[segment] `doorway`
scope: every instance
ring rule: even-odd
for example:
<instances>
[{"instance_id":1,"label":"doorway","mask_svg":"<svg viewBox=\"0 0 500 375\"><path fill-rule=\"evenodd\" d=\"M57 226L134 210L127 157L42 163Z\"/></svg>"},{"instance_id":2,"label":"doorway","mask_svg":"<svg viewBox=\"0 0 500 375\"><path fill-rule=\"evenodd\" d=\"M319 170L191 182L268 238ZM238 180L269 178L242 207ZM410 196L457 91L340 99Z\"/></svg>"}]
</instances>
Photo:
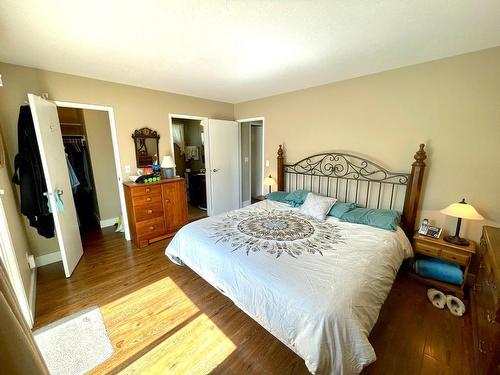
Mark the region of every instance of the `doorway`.
<instances>
[{"instance_id":1,"label":"doorway","mask_svg":"<svg viewBox=\"0 0 500 375\"><path fill-rule=\"evenodd\" d=\"M207 217L207 194L205 144L205 135L203 119L198 119L182 117L171 117L171 130L173 145L173 153L176 175L185 178L186 184L188 203L188 218L190 222Z\"/></svg>"},{"instance_id":2,"label":"doorway","mask_svg":"<svg viewBox=\"0 0 500 375\"><path fill-rule=\"evenodd\" d=\"M201 144L193 144L191 151L198 154L198 159L193 165L197 170L190 169L188 179L197 178L203 180L197 184L201 187L201 198L206 200L206 215L211 216L234 210L240 207L241 186L240 175L240 130L237 121L210 119L206 117L176 114L169 114L169 120L171 139L171 148L175 154L176 147L184 147L189 146L186 142L187 131L180 133L181 126L174 126L174 123L179 124L186 120L193 120L197 134L191 142L198 140ZM191 207L201 208L196 202L189 202ZM178 176L185 177L180 175L182 169L176 171ZM182 163L187 162L185 153L183 159ZM202 172L202 162L203 160L205 173ZM187 187L191 185L188 180ZM187 192L189 197L192 192ZM194 187L193 192L197 189ZM203 194L203 186L205 191Z\"/></svg>"},{"instance_id":3,"label":"doorway","mask_svg":"<svg viewBox=\"0 0 500 375\"><path fill-rule=\"evenodd\" d=\"M85 235L99 233L101 228L113 226L118 223L121 212L118 186L108 182L117 180L108 112L103 111L68 107L57 107L63 142L73 196L77 215L80 234Z\"/></svg>"},{"instance_id":4,"label":"doorway","mask_svg":"<svg viewBox=\"0 0 500 375\"><path fill-rule=\"evenodd\" d=\"M263 182L265 169L264 154L264 118L256 118L254 119L239 120L240 127L241 159L241 206L244 207L261 200L264 193L264 186Z\"/></svg>"}]
</instances>

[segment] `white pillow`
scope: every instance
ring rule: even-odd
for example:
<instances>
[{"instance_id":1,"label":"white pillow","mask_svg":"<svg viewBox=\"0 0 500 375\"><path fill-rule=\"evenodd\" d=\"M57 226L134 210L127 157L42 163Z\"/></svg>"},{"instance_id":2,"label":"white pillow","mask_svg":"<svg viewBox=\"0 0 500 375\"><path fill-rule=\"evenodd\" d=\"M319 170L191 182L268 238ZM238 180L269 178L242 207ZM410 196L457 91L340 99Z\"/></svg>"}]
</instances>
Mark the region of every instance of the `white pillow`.
<instances>
[{"instance_id":1,"label":"white pillow","mask_svg":"<svg viewBox=\"0 0 500 375\"><path fill-rule=\"evenodd\" d=\"M301 213L315 218L319 220L324 221L327 215L337 200L336 198L327 197L319 195L312 193L308 193L307 197L302 205L299 210Z\"/></svg>"}]
</instances>

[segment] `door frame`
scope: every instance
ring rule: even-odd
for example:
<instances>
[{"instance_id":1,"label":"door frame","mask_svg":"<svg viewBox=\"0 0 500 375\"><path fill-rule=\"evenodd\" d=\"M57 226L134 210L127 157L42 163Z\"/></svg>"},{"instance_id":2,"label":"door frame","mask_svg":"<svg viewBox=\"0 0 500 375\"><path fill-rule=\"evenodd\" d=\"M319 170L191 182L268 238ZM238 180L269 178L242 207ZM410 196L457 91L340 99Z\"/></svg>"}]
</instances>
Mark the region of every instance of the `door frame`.
<instances>
[{"instance_id":1,"label":"door frame","mask_svg":"<svg viewBox=\"0 0 500 375\"><path fill-rule=\"evenodd\" d=\"M199 120L203 122L204 132L204 152L206 175L205 173L206 181L206 189L207 215L210 216L212 212L212 199L210 186L211 186L210 159L208 126L208 122L209 118L203 116L189 115L169 113L169 125L170 139L171 155L175 162L175 150L173 138L173 119L175 118L191 120Z\"/></svg>"},{"instance_id":2,"label":"door frame","mask_svg":"<svg viewBox=\"0 0 500 375\"><path fill-rule=\"evenodd\" d=\"M25 320L29 327L32 328L34 324L34 305L32 310L29 303L28 296L24 287L15 253L14 247L11 236L6 215L1 197L5 194L3 190L0 190L0 257L3 262L18 302ZM31 272L31 282L35 285L34 279L36 270L32 269Z\"/></svg>"},{"instance_id":3,"label":"door frame","mask_svg":"<svg viewBox=\"0 0 500 375\"><path fill-rule=\"evenodd\" d=\"M262 121L262 172L261 170L262 178L262 182L264 179L266 166L265 159L265 117L257 117L241 119L235 120L240 126L240 134L241 132L241 124L244 123L258 121ZM251 156L250 154L249 163L249 170L250 192L250 200L252 199L251 194ZM242 184L240 183L240 197L241 205L243 204L242 189ZM250 150L251 154L251 128L250 130L249 142ZM261 183L261 195L264 195L264 187ZM241 172L242 174L242 169L240 166L240 181L242 177ZM240 164L241 162L241 146L240 148ZM241 142L241 136L240 138L240 144Z\"/></svg>"},{"instance_id":4,"label":"door frame","mask_svg":"<svg viewBox=\"0 0 500 375\"><path fill-rule=\"evenodd\" d=\"M120 159L116 125L113 107L108 106L99 105L53 100L57 107L61 107L82 109L104 111L108 113L113 149L114 158L117 177L120 204L125 237L127 241L131 241L127 212L127 207L126 205Z\"/></svg>"}]
</instances>

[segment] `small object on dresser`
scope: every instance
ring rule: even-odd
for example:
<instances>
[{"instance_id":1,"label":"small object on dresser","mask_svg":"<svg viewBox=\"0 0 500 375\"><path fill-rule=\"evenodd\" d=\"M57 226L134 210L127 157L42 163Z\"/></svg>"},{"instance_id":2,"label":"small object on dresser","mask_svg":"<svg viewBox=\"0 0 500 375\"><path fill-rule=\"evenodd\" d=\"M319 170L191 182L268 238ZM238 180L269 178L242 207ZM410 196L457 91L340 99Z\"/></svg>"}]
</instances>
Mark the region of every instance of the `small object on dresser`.
<instances>
[{"instance_id":1,"label":"small object on dresser","mask_svg":"<svg viewBox=\"0 0 500 375\"><path fill-rule=\"evenodd\" d=\"M451 235L445 237L444 240L451 243L462 246L468 246L470 242L465 239L459 237L459 233L460 235L461 219L478 220L482 220L484 219L476 210L473 206L466 203L464 197L460 203L454 203L443 209L439 211L445 215L458 218L457 223L455 235L451 236Z\"/></svg>"},{"instance_id":2,"label":"small object on dresser","mask_svg":"<svg viewBox=\"0 0 500 375\"><path fill-rule=\"evenodd\" d=\"M174 173L175 163L171 155L167 155L163 157L163 159L161 165L162 178L169 179L174 177Z\"/></svg>"}]
</instances>

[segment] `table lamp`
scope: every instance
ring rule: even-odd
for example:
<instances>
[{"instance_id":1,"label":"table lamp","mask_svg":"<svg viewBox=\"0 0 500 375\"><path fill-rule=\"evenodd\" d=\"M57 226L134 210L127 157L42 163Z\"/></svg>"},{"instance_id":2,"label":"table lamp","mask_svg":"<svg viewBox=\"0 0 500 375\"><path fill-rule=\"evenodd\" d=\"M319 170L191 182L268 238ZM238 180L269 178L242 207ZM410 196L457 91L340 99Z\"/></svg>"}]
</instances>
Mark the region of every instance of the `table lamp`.
<instances>
[{"instance_id":1,"label":"table lamp","mask_svg":"<svg viewBox=\"0 0 500 375\"><path fill-rule=\"evenodd\" d=\"M462 219L477 220L482 220L484 219L476 210L473 206L465 202L465 197L460 203L454 203L443 209L439 211L447 216L458 217L455 235L451 236L451 235L444 237L445 241L458 245L464 246L468 246L470 242L465 239L459 237L461 224Z\"/></svg>"},{"instance_id":2,"label":"table lamp","mask_svg":"<svg viewBox=\"0 0 500 375\"><path fill-rule=\"evenodd\" d=\"M269 193L271 193L272 186L276 185L276 182L274 178L270 175L264 179L264 182L263 182L265 186L269 186Z\"/></svg>"},{"instance_id":3,"label":"table lamp","mask_svg":"<svg viewBox=\"0 0 500 375\"><path fill-rule=\"evenodd\" d=\"M174 173L175 163L171 155L167 155L163 157L161 165L162 178L164 178L169 179L174 177Z\"/></svg>"}]
</instances>

